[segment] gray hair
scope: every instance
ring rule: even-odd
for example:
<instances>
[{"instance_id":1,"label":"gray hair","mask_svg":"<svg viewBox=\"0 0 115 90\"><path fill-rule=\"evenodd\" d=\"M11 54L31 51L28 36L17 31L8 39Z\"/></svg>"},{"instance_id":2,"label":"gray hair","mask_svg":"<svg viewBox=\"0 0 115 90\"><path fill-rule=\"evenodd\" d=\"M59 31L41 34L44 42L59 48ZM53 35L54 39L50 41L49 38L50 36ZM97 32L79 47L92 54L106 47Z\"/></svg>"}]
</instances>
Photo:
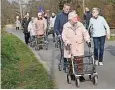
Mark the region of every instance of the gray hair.
<instances>
[{"instance_id":1,"label":"gray hair","mask_svg":"<svg viewBox=\"0 0 115 90\"><path fill-rule=\"evenodd\" d=\"M92 11L95 10L99 12L99 14L101 10L100 9L95 7L95 8L92 9Z\"/></svg>"}]
</instances>

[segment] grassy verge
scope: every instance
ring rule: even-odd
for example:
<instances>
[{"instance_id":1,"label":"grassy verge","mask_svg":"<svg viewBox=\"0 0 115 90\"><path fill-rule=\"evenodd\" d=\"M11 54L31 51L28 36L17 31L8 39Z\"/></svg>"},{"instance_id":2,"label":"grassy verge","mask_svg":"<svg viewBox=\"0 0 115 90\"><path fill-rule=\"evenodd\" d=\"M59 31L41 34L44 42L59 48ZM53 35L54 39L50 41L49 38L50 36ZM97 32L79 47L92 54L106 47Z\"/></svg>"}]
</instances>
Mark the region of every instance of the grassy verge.
<instances>
[{"instance_id":1,"label":"grassy verge","mask_svg":"<svg viewBox=\"0 0 115 90\"><path fill-rule=\"evenodd\" d=\"M42 64L40 64L30 49L20 40L15 36L11 34L9 34L2 30L2 34L1 43L2 47L1 48L1 88L4 89L45 89L54 88L54 82L51 80L50 80L46 70L43 68Z\"/></svg>"},{"instance_id":2,"label":"grassy verge","mask_svg":"<svg viewBox=\"0 0 115 90\"><path fill-rule=\"evenodd\" d=\"M110 41L114 41L115 40L115 36L111 36L110 39Z\"/></svg>"}]
</instances>

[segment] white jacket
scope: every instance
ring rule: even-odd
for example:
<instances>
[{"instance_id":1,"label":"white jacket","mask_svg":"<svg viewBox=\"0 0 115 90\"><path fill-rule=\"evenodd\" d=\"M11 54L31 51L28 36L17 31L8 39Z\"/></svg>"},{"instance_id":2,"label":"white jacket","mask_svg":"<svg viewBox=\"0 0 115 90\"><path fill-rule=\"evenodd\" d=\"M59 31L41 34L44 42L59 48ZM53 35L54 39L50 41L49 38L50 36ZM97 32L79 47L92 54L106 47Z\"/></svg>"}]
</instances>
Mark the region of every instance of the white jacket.
<instances>
[{"instance_id":1,"label":"white jacket","mask_svg":"<svg viewBox=\"0 0 115 90\"><path fill-rule=\"evenodd\" d=\"M56 16L54 18L50 17L50 24L49 28L51 29L51 27L54 27Z\"/></svg>"},{"instance_id":2,"label":"white jacket","mask_svg":"<svg viewBox=\"0 0 115 90\"><path fill-rule=\"evenodd\" d=\"M16 20L15 25L16 23L16 27L20 27L21 25L20 21L18 20Z\"/></svg>"},{"instance_id":3,"label":"white jacket","mask_svg":"<svg viewBox=\"0 0 115 90\"><path fill-rule=\"evenodd\" d=\"M110 28L105 19L103 18L105 17L100 16L99 15L97 19L94 19L93 16L90 20L89 29L91 25L92 29L92 31L91 32L93 37L99 37L107 35L107 34L110 35Z\"/></svg>"},{"instance_id":4,"label":"white jacket","mask_svg":"<svg viewBox=\"0 0 115 90\"><path fill-rule=\"evenodd\" d=\"M35 23L31 21L30 22L28 26L28 31L30 32L30 36L32 36L36 35Z\"/></svg>"}]
</instances>

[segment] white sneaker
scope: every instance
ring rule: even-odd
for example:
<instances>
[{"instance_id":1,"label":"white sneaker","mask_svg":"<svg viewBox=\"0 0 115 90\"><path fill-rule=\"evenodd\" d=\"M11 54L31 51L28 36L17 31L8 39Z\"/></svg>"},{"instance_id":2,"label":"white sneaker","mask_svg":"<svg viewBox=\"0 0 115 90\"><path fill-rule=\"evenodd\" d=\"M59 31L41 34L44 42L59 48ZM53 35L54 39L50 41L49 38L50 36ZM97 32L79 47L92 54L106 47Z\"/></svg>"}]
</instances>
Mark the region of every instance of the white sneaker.
<instances>
[{"instance_id":1,"label":"white sneaker","mask_svg":"<svg viewBox=\"0 0 115 90\"><path fill-rule=\"evenodd\" d=\"M101 62L98 63L100 64L98 65L103 66L103 63Z\"/></svg>"},{"instance_id":2,"label":"white sneaker","mask_svg":"<svg viewBox=\"0 0 115 90\"><path fill-rule=\"evenodd\" d=\"M98 60L95 60L95 65L98 66Z\"/></svg>"}]
</instances>

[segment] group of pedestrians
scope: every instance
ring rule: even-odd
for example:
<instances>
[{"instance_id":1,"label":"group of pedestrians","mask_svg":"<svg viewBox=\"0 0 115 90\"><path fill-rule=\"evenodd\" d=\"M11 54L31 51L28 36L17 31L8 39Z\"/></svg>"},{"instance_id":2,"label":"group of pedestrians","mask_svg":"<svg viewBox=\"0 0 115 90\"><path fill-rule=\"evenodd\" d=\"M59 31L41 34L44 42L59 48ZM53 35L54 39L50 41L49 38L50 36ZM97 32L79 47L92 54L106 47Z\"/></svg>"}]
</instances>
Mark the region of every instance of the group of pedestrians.
<instances>
[{"instance_id":1,"label":"group of pedestrians","mask_svg":"<svg viewBox=\"0 0 115 90\"><path fill-rule=\"evenodd\" d=\"M33 41L33 38L35 38L35 36L40 36L38 37L45 35L43 36L47 36L48 38L49 30L50 28L51 30L52 33L51 33L53 37L54 42L55 41L54 37L55 39L54 29L53 31L54 27L55 20L56 16L55 18L55 13L52 13L52 15L49 19L48 15L41 12L38 12L37 17L34 17L30 18L29 13L26 13L25 18L23 18L22 22L22 26L24 30L23 31L25 39L25 43L27 44L31 41L31 37ZM48 39L46 38L45 38L46 40Z\"/></svg>"},{"instance_id":2,"label":"group of pedestrians","mask_svg":"<svg viewBox=\"0 0 115 90\"><path fill-rule=\"evenodd\" d=\"M64 4L63 11L57 15L56 22L55 20L54 30L55 30L57 35L62 38L64 45L64 69L63 67L64 71L67 63L67 59L68 61L70 57L71 59L71 55L75 56L73 57L75 58L79 56L83 56L84 54L84 44L85 40L89 48L90 46L91 48L91 42L90 38L93 38L94 48L94 55L95 65L99 65L101 66L103 65L103 61L104 47L106 38L109 39L110 39L110 29L106 21L103 16L100 16L100 9L98 8L93 8L91 13L88 7L85 8L85 12L83 17L84 19L85 25L84 25L79 21L78 16L75 11L76 10L71 10L70 12L70 8L71 8L69 4ZM80 77L80 80L83 81L85 80L84 77ZM83 59L80 59L80 63L83 63ZM83 65L82 68L81 70L83 70Z\"/></svg>"},{"instance_id":3,"label":"group of pedestrians","mask_svg":"<svg viewBox=\"0 0 115 90\"><path fill-rule=\"evenodd\" d=\"M75 58L79 56L83 56L84 54L84 43L85 41L90 49L91 45L91 41L90 38L93 38L94 48L94 56L95 64L98 65L102 66L103 64L104 47L106 38L109 39L110 39L110 30L109 26L103 16L100 16L100 9L98 8L93 8L91 12L88 7L85 8L84 17L83 15L84 23L83 25L82 22L81 23L79 17L77 14L75 10L71 10L71 5L67 3L65 3L63 7L63 11L58 14L52 13L51 17L48 17L47 13L45 14L41 12L39 12L37 18L33 17L31 18L29 17L29 13L26 13L26 17L22 20L22 26L24 29L25 43L28 44L30 36L32 36L32 40L34 39L36 35L40 35L39 36L43 35L47 35L51 33L53 37L53 41L55 42L55 37L57 36L57 37L62 39L64 48L64 65L63 70L65 70L67 63L67 59L68 61L71 57L72 54L74 57ZM84 79L84 77L80 77L80 80L83 81ZM81 63L83 63L83 59L80 59ZM82 65L82 69L83 71L83 67ZM18 24L18 21L17 22ZM55 35L56 33L56 36ZM61 46L60 47L61 49Z\"/></svg>"}]
</instances>

